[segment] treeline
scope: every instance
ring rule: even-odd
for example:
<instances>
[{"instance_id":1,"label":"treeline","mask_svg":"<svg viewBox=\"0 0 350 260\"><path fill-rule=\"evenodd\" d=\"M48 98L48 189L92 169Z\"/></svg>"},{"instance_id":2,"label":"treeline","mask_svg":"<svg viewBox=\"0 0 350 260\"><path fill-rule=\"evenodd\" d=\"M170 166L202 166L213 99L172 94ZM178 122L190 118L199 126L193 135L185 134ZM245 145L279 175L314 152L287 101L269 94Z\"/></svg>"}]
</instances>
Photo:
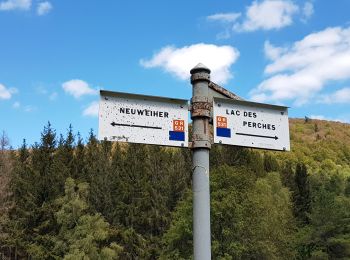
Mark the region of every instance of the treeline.
<instances>
[{"instance_id":1,"label":"treeline","mask_svg":"<svg viewBox=\"0 0 350 260\"><path fill-rule=\"evenodd\" d=\"M2 245L14 246L36 259L80 259L84 256L88 256L92 259L114 259L119 255L120 259L152 259L159 255L161 237L169 225L171 213L191 183L189 153L186 149L178 150L160 148L156 146L134 145L114 145L107 141L99 142L92 131L85 146L79 134L75 136L71 127L65 137L57 136L49 123L43 130L40 141L29 148L25 142L18 151L13 152L13 167L9 188L11 195L7 198L13 201L13 206L8 211L8 220L3 228Z\"/></svg>"},{"instance_id":2,"label":"treeline","mask_svg":"<svg viewBox=\"0 0 350 260\"><path fill-rule=\"evenodd\" d=\"M16 248L17 256L29 256L33 259L192 259L192 233L191 152L186 149L134 144L126 144L98 141L92 131L85 142L70 126L65 136L57 134L49 123L41 134L40 142L30 146L24 142L20 149L10 151L3 137L0 160L1 177L0 196L0 247L5 248ZM309 157L294 152L287 155L228 146L214 146L211 151L210 173L211 187L212 259L350 259L350 159L342 158L342 165L330 162L308 165Z\"/></svg>"}]
</instances>

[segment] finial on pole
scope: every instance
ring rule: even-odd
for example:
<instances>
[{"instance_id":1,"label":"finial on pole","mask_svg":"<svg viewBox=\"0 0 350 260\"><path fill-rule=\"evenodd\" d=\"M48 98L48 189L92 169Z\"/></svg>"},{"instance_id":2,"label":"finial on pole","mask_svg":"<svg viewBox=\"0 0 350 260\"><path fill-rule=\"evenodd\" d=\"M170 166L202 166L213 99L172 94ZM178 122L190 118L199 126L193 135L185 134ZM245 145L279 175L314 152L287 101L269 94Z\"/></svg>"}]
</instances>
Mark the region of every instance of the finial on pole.
<instances>
[{"instance_id":1,"label":"finial on pole","mask_svg":"<svg viewBox=\"0 0 350 260\"><path fill-rule=\"evenodd\" d=\"M195 67L190 70L191 76L191 84L192 84L197 81L207 81L209 84L210 80L210 72L211 72L209 68L208 68L204 65L202 63L198 63Z\"/></svg>"},{"instance_id":2,"label":"finial on pole","mask_svg":"<svg viewBox=\"0 0 350 260\"><path fill-rule=\"evenodd\" d=\"M200 63L198 63L195 67L190 70L191 75L192 74L197 73L195 72L206 71L208 73L210 73L211 72L209 68L207 68L204 64Z\"/></svg>"}]
</instances>

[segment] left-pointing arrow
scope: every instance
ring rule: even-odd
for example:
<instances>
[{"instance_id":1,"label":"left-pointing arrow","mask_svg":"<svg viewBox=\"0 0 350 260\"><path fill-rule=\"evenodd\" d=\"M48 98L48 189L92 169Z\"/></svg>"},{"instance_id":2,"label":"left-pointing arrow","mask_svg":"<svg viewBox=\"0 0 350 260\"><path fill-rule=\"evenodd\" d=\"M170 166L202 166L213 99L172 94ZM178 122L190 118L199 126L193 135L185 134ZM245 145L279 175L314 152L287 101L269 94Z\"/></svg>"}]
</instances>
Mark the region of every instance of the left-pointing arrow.
<instances>
[{"instance_id":1,"label":"left-pointing arrow","mask_svg":"<svg viewBox=\"0 0 350 260\"><path fill-rule=\"evenodd\" d=\"M122 126L133 127L142 128L157 129L162 129L162 127L148 126L139 125L125 124L118 123L112 122L111 125L114 126Z\"/></svg>"}]
</instances>

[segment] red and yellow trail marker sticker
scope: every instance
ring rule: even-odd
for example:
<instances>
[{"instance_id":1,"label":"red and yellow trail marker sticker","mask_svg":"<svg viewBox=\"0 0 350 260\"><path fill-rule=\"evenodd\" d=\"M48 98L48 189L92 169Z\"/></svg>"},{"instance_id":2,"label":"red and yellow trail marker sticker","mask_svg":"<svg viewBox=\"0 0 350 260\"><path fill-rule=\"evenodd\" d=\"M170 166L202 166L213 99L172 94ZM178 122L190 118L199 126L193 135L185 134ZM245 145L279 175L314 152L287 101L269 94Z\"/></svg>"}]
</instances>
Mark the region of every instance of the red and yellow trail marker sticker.
<instances>
[{"instance_id":1,"label":"red and yellow trail marker sticker","mask_svg":"<svg viewBox=\"0 0 350 260\"><path fill-rule=\"evenodd\" d=\"M185 131L184 120L173 120L173 131L178 132L183 132Z\"/></svg>"},{"instance_id":2,"label":"red and yellow trail marker sticker","mask_svg":"<svg viewBox=\"0 0 350 260\"><path fill-rule=\"evenodd\" d=\"M178 141L185 141L185 120L173 120L173 131L169 131L169 140Z\"/></svg>"},{"instance_id":3,"label":"red and yellow trail marker sticker","mask_svg":"<svg viewBox=\"0 0 350 260\"><path fill-rule=\"evenodd\" d=\"M228 127L227 129L228 122L226 117L220 116L216 116L216 134L217 136L230 138L231 136L231 131Z\"/></svg>"},{"instance_id":4,"label":"red and yellow trail marker sticker","mask_svg":"<svg viewBox=\"0 0 350 260\"><path fill-rule=\"evenodd\" d=\"M216 118L216 127L221 128L227 128L227 119L226 117L218 116Z\"/></svg>"}]
</instances>

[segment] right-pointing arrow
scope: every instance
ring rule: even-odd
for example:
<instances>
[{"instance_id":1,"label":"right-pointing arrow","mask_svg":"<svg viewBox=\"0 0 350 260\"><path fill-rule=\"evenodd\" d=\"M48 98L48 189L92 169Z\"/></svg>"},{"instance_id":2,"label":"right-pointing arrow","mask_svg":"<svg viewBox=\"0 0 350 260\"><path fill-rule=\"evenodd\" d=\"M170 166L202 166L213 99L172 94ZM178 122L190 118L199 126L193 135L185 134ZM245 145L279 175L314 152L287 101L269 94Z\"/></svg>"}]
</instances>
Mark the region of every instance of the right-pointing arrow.
<instances>
[{"instance_id":1,"label":"right-pointing arrow","mask_svg":"<svg viewBox=\"0 0 350 260\"><path fill-rule=\"evenodd\" d=\"M276 140L279 139L277 136L272 136L256 135L252 134L240 133L236 133L236 135L250 136L255 137L265 138L274 139Z\"/></svg>"}]
</instances>

